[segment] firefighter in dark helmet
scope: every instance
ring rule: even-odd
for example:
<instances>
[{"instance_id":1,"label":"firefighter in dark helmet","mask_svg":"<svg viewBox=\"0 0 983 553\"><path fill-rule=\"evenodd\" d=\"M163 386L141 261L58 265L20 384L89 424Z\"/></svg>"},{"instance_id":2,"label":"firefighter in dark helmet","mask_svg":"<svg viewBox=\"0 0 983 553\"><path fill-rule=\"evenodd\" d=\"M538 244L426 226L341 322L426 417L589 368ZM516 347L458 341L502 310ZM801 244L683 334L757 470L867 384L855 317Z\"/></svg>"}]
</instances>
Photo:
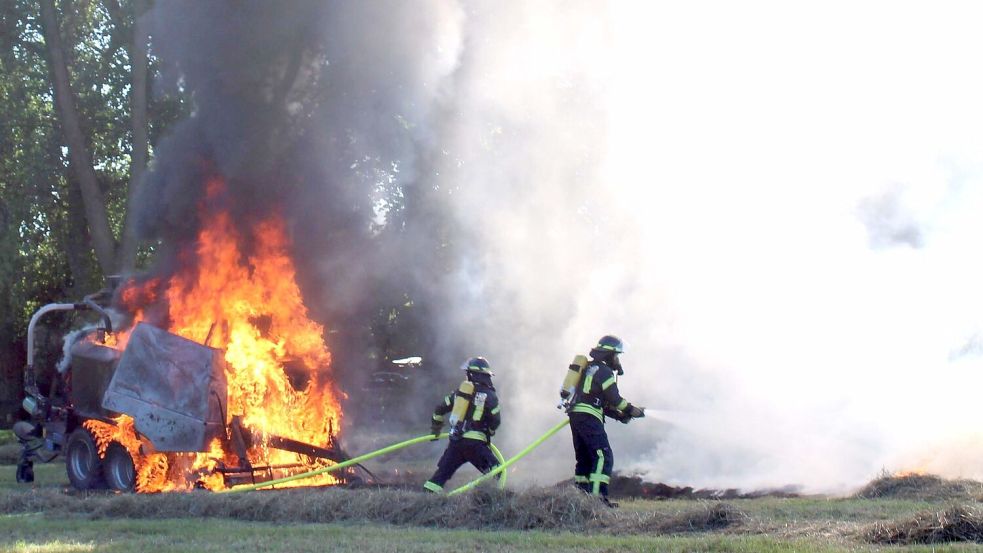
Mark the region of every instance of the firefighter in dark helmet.
<instances>
[{"instance_id":1,"label":"firefighter in dark helmet","mask_svg":"<svg viewBox=\"0 0 983 553\"><path fill-rule=\"evenodd\" d=\"M613 466L613 455L604 426L606 415L627 424L632 418L644 417L644 410L634 406L620 396L616 377L624 373L618 357L624 350L623 342L615 336L605 335L590 352L591 358L582 369L580 379L571 397L566 397L576 459L575 474L575 483L581 490L600 497L606 504L616 506L608 500L608 487Z\"/></svg>"},{"instance_id":2,"label":"firefighter in dark helmet","mask_svg":"<svg viewBox=\"0 0 983 553\"><path fill-rule=\"evenodd\" d=\"M469 462L483 473L491 472L499 463L489 446L491 437L500 424L500 409L496 392L491 380L492 374L488 361L482 357L472 357L463 365L467 378L456 391L444 397L433 413L431 430L435 437L440 434L446 415L450 428L449 444L439 461L435 473L424 485L424 489L437 493L443 492L443 486L464 463Z\"/></svg>"}]
</instances>

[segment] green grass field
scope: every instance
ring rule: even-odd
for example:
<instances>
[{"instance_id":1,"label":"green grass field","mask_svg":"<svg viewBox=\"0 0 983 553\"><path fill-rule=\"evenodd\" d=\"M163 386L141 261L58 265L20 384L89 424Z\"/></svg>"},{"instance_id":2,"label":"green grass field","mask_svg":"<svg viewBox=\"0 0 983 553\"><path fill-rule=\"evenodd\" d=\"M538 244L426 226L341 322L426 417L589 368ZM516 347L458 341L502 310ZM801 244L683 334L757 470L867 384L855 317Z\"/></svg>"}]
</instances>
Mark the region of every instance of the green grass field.
<instances>
[{"instance_id":1,"label":"green grass field","mask_svg":"<svg viewBox=\"0 0 983 553\"><path fill-rule=\"evenodd\" d=\"M68 493L63 464L36 465L37 481L31 486L15 484L13 466L0 466L0 513L0 551L33 552L143 551L166 552L285 551L296 552L319 551L421 551L520 551L613 552L656 551L824 552L857 551L983 551L983 547L973 544L947 544L931 546L875 546L864 542L860 533L873 522L897 520L921 511L943 508L946 500L920 501L900 499L766 498L727 501L726 506L739 515L739 522L722 528L666 533L647 531L638 521L672 519L718 504L712 501L626 501L605 523L580 530L545 531L539 530L448 528L441 517L456 517L454 509L436 512L436 524L414 525L360 521L357 516L331 522L292 522L291 515L318 508L324 498L341 499L331 505L353 505L366 495L380 496L387 504L405 502L410 509L419 496L425 509L445 500L411 492L340 490L297 492L275 491L218 497L209 493L132 497L106 493L86 494ZM213 504L207 511L191 512L196 503ZM256 504L254 509L236 510L227 504ZM244 518L232 518L222 512L241 512ZM282 504L282 512L270 509Z\"/></svg>"}]
</instances>

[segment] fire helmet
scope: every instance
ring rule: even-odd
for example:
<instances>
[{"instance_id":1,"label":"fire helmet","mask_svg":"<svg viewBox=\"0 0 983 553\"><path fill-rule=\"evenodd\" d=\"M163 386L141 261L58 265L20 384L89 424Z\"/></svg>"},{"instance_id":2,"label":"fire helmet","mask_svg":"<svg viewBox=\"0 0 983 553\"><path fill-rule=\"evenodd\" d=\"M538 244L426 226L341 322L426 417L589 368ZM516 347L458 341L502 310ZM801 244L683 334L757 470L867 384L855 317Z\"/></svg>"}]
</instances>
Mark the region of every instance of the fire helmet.
<instances>
[{"instance_id":1,"label":"fire helmet","mask_svg":"<svg viewBox=\"0 0 983 553\"><path fill-rule=\"evenodd\" d=\"M483 357L478 356L468 359L466 363L462 365L462 369L471 373L478 373L492 376L495 374L490 370L490 366L487 360Z\"/></svg>"},{"instance_id":2,"label":"fire helmet","mask_svg":"<svg viewBox=\"0 0 983 553\"><path fill-rule=\"evenodd\" d=\"M619 354L624 353L624 342L619 338L612 335L604 335L599 341L594 349L613 352Z\"/></svg>"}]
</instances>

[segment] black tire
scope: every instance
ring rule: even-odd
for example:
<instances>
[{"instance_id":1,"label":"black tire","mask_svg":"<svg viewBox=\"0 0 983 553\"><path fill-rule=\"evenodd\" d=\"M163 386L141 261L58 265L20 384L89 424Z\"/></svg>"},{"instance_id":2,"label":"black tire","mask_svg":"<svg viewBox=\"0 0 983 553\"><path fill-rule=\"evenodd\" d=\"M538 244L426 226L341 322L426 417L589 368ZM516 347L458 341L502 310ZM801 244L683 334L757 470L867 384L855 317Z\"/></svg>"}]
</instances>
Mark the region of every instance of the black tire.
<instances>
[{"instance_id":1,"label":"black tire","mask_svg":"<svg viewBox=\"0 0 983 553\"><path fill-rule=\"evenodd\" d=\"M67 475L72 486L77 489L82 490L98 489L104 487L104 482L102 474L102 464L98 454L98 450L94 439L90 433L83 428L77 428L69 437L65 449L65 459Z\"/></svg>"},{"instance_id":2,"label":"black tire","mask_svg":"<svg viewBox=\"0 0 983 553\"><path fill-rule=\"evenodd\" d=\"M127 449L121 444L117 442L113 442L108 446L103 463L103 471L106 482L109 488L113 490L125 492L133 492L135 489L135 483L136 473L133 459Z\"/></svg>"}]
</instances>

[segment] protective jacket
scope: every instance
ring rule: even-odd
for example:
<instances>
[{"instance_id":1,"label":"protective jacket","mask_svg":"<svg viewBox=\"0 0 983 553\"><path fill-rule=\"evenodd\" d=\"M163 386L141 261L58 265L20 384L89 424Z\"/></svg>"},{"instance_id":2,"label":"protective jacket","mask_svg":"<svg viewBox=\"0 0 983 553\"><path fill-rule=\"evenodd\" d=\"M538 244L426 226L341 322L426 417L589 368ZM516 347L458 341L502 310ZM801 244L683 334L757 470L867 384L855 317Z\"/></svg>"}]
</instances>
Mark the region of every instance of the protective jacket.
<instances>
[{"instance_id":1,"label":"protective jacket","mask_svg":"<svg viewBox=\"0 0 983 553\"><path fill-rule=\"evenodd\" d=\"M440 459L436 471L424 485L425 490L437 493L443 492L443 486L463 464L470 463L484 474L490 471L499 464L490 447L490 438L499 426L501 420L498 399L489 375L477 374L470 374L470 381L474 386L474 392L468 395L460 391L463 386L443 398L441 403L436 406L432 416L434 432L438 432L444 421L446 415L452 411L455 397L459 395L470 402L462 418L450 430L450 442Z\"/></svg>"},{"instance_id":2,"label":"protective jacket","mask_svg":"<svg viewBox=\"0 0 983 553\"><path fill-rule=\"evenodd\" d=\"M603 423L605 419L605 414L619 418L623 415L623 411L630 403L619 394L616 376L613 369L606 362L598 360L592 360L584 370L584 373L569 412L574 413L584 413L592 415Z\"/></svg>"},{"instance_id":3,"label":"protective jacket","mask_svg":"<svg viewBox=\"0 0 983 553\"><path fill-rule=\"evenodd\" d=\"M569 410L570 423L576 460L574 483L584 491L607 498L610 479L613 469L614 456L604 427L605 415L611 416L625 423L631 417L624 412L629 408L629 402L620 396L614 369L605 361L594 359L584 368L582 377Z\"/></svg>"},{"instance_id":4,"label":"protective jacket","mask_svg":"<svg viewBox=\"0 0 983 553\"><path fill-rule=\"evenodd\" d=\"M470 379L474 385L474 393L464 397L470 402L464 417L455 427L450 429L450 440L467 439L478 440L488 443L501 423L499 403L495 389L490 379L484 375L475 375ZM457 390L443 397L442 402L436 406L433 413L432 420L438 426L444 422L446 416L452 409L455 396L463 393Z\"/></svg>"}]
</instances>

